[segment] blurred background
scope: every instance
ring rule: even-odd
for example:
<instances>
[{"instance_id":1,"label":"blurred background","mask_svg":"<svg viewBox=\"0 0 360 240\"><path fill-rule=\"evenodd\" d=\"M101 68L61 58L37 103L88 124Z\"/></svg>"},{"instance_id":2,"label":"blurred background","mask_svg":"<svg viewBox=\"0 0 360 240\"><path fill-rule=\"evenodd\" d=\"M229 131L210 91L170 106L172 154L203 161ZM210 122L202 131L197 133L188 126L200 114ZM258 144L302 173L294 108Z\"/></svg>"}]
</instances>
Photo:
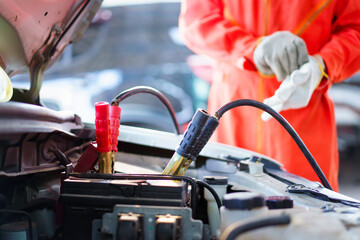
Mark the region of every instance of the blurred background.
<instances>
[{"instance_id":1,"label":"blurred background","mask_svg":"<svg viewBox=\"0 0 360 240\"><path fill-rule=\"evenodd\" d=\"M180 124L184 128L197 108L202 108L206 109L207 97L210 85L211 68L206 57L194 55L183 43L177 27L180 8L180 1L162 0L155 1L149 0L105 0L88 30L80 41L68 47L59 61L46 72L40 96L44 105L55 110L64 110L76 113L86 122L95 122L94 103L100 101L110 101L122 91L131 87L141 85L152 86L165 94L174 107ZM335 103L340 159L340 192L353 197L360 199L360 175L358 170L360 166L360 77L358 74L340 84L334 85L330 91L330 95ZM166 110L154 96L143 94L126 99L121 105L123 111L121 123L167 131L173 131L172 124ZM28 74L12 77L14 87L29 88Z\"/></svg>"}]
</instances>

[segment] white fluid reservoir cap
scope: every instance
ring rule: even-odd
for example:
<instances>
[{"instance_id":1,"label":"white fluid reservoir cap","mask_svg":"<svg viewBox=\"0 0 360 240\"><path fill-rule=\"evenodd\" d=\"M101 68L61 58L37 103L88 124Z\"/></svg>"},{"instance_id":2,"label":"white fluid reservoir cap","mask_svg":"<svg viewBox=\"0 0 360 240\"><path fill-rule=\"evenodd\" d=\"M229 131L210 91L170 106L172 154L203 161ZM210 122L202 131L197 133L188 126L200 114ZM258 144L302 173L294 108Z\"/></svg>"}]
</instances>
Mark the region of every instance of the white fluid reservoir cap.
<instances>
[{"instance_id":1,"label":"white fluid reservoir cap","mask_svg":"<svg viewBox=\"0 0 360 240\"><path fill-rule=\"evenodd\" d=\"M13 94L13 90L11 82L9 77L2 67L0 67L0 102L6 102L10 100Z\"/></svg>"}]
</instances>

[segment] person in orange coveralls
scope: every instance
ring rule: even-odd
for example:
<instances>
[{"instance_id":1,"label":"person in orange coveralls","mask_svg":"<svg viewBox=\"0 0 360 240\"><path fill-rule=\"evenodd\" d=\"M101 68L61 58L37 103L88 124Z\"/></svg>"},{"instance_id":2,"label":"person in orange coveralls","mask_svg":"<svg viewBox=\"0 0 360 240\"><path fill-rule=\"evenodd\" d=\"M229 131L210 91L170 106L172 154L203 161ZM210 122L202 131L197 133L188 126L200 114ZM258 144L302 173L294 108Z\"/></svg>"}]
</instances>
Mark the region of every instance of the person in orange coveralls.
<instances>
[{"instance_id":1,"label":"person in orange coveralls","mask_svg":"<svg viewBox=\"0 0 360 240\"><path fill-rule=\"evenodd\" d=\"M360 1L356 0L196 0L183 0L182 5L179 26L186 45L196 53L206 55L214 59L213 72L213 80L209 96L209 112L213 114L219 107L231 101L241 99L252 99L267 103L285 117L299 134L325 174L334 190L338 191L338 171L339 167L334 107L327 93L330 86L351 76L360 68ZM288 171L312 180L319 181L315 173L291 137L276 120L270 119L260 110L249 107L240 107L228 112L222 117L220 125L214 135L214 139L220 142L245 148L271 157L281 162Z\"/></svg>"}]
</instances>

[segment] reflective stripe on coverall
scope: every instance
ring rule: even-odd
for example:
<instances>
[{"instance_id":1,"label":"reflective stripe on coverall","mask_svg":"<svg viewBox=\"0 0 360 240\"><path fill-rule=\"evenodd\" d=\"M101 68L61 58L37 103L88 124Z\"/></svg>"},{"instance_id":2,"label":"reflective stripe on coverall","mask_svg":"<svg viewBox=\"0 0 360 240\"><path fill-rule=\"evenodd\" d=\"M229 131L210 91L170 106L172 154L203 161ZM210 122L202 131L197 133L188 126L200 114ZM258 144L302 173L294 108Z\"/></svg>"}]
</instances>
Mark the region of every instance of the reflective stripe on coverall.
<instances>
[{"instance_id":1,"label":"reflective stripe on coverall","mask_svg":"<svg viewBox=\"0 0 360 240\"><path fill-rule=\"evenodd\" d=\"M213 114L222 105L237 99L253 99L261 102L266 98L272 96L280 84L274 77L266 77L257 72L254 66L252 55L260 37L279 31L288 30L304 39L308 49L309 55L320 54L324 60L329 77L329 81L324 80L315 91L307 107L295 110L289 110L280 112L290 123L301 137L328 179L334 190L338 190L338 155L336 129L333 104L328 96L327 91L331 84L341 81L355 73L360 67L360 0L354 0L203 0L183 0L179 22L180 30L184 37L186 45L196 53L207 55L216 61L213 67L213 81L209 97L209 113ZM227 112L222 118L213 140L255 151L275 159L282 163L287 171L315 181L320 181L295 143L279 123L272 119L267 122L263 122L260 117L262 111L249 107L240 107Z\"/></svg>"}]
</instances>

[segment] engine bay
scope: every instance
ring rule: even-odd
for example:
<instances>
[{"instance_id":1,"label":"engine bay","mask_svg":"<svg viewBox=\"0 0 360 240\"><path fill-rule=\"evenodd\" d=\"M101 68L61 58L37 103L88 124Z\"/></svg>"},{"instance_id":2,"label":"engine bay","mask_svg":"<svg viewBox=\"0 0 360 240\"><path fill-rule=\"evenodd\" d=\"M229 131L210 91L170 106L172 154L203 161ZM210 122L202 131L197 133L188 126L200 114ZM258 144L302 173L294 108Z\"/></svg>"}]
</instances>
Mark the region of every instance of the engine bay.
<instances>
[{"instance_id":1,"label":"engine bay","mask_svg":"<svg viewBox=\"0 0 360 240\"><path fill-rule=\"evenodd\" d=\"M185 176L161 175L162 171L166 166L182 136L178 134L122 125L118 139L118 151L115 155L115 174L103 174L96 172L96 166L85 173L77 173L72 170L85 152L90 152L96 136L94 124L85 124L75 115L56 111L24 103L11 103L1 104L1 186L0 233L1 239L30 239L235 239L238 235L245 239L283 239L293 237L317 239L357 239L359 235L360 202L356 200L324 188L320 183L312 182L287 172L274 160L247 150L210 142L206 144L195 161L188 167ZM240 227L253 226L243 234L238 232Z\"/></svg>"}]
</instances>

